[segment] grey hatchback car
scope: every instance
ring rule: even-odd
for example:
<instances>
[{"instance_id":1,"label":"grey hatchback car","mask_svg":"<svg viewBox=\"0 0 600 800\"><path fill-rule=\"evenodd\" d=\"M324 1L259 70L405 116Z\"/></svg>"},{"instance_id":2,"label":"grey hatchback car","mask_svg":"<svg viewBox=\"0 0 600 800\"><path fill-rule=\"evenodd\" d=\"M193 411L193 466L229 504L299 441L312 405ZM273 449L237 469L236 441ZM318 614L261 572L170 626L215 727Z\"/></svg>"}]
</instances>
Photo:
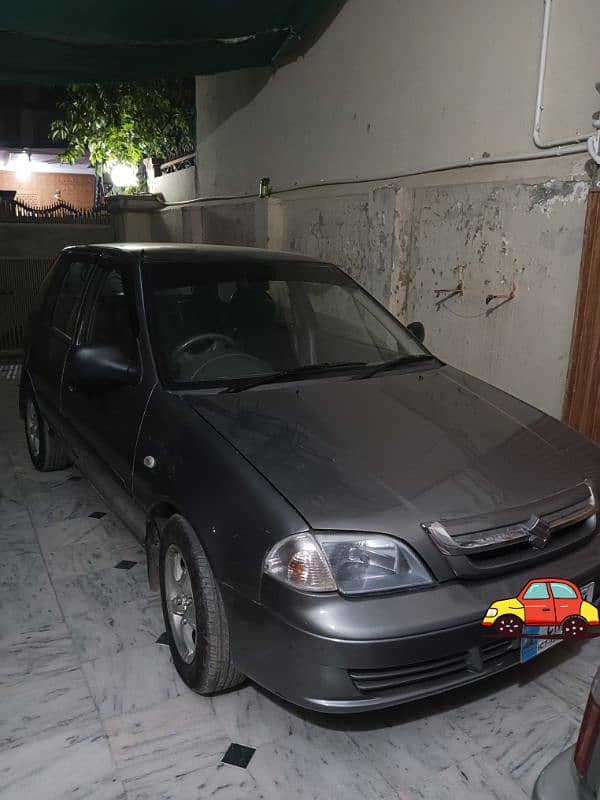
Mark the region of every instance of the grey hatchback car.
<instances>
[{"instance_id":1,"label":"grey hatchback car","mask_svg":"<svg viewBox=\"0 0 600 800\"><path fill-rule=\"evenodd\" d=\"M593 443L532 407L441 362L423 346L420 326L405 327L339 268L302 256L248 248L125 244L68 248L61 254L44 285L31 324L19 397L31 459L39 470L57 469L74 460L146 545L150 584L161 591L167 634L175 666L189 687L205 694L225 689L248 677L278 695L304 707L327 712L352 712L394 705L479 680L524 660L517 638L482 638L481 620L491 601L516 595L529 578L551 574L572 580L597 602L600 574L596 488L600 475L600 451ZM542 524L545 536L538 536L532 519Z\"/></svg>"}]
</instances>

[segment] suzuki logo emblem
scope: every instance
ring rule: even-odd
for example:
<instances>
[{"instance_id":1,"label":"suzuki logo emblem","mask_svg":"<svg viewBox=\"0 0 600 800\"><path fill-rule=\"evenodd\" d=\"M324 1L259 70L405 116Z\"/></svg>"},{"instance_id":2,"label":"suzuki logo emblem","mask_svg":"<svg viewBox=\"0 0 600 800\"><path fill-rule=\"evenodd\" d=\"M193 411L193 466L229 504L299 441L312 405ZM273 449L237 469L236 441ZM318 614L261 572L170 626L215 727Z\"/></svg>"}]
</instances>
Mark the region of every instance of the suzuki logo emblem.
<instances>
[{"instance_id":1,"label":"suzuki logo emblem","mask_svg":"<svg viewBox=\"0 0 600 800\"><path fill-rule=\"evenodd\" d=\"M547 544L551 537L551 528L549 524L535 515L533 515L525 526L529 534L528 540L533 547L537 549L543 549Z\"/></svg>"}]
</instances>

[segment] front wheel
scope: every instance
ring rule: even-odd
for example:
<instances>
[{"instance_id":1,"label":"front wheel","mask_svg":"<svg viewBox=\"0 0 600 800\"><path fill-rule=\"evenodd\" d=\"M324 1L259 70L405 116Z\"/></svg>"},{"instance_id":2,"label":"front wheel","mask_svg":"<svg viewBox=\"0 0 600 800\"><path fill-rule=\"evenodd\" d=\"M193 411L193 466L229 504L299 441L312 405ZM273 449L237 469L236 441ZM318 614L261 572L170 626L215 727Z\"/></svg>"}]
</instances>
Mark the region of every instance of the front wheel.
<instances>
[{"instance_id":1,"label":"front wheel","mask_svg":"<svg viewBox=\"0 0 600 800\"><path fill-rule=\"evenodd\" d=\"M578 615L570 616L563 622L562 627L563 634L566 638L575 639L584 636L587 632L587 621L582 617Z\"/></svg>"},{"instance_id":2,"label":"front wheel","mask_svg":"<svg viewBox=\"0 0 600 800\"><path fill-rule=\"evenodd\" d=\"M517 637L521 635L523 624L521 620L515 615L508 614L500 616L494 625L494 631L499 635L507 637Z\"/></svg>"},{"instance_id":3,"label":"front wheel","mask_svg":"<svg viewBox=\"0 0 600 800\"><path fill-rule=\"evenodd\" d=\"M161 537L159 559L160 583L163 614L173 661L178 672L188 687L201 694L209 694L230 688L242 682L245 678L235 667L231 658L228 622L219 588L203 549L194 531L184 518L179 515L173 515L165 526Z\"/></svg>"},{"instance_id":4,"label":"front wheel","mask_svg":"<svg viewBox=\"0 0 600 800\"><path fill-rule=\"evenodd\" d=\"M66 468L71 465L71 461L61 443L51 429L40 411L31 388L27 393L25 404L25 433L31 460L36 469L40 471L52 471Z\"/></svg>"}]
</instances>

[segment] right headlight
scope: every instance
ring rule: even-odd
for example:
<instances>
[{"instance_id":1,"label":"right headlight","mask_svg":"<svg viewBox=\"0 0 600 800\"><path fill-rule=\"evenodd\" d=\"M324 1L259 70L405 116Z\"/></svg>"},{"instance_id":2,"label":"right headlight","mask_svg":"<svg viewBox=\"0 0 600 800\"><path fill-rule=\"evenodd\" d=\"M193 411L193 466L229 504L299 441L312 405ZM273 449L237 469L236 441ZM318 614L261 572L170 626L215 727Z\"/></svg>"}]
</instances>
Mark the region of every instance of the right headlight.
<instances>
[{"instance_id":1,"label":"right headlight","mask_svg":"<svg viewBox=\"0 0 600 800\"><path fill-rule=\"evenodd\" d=\"M276 544L267 554L264 564L264 572L300 590L315 592L325 592L338 591L346 596L420 587L434 582L429 571L420 559L407 545L392 537L380 534L360 533L316 532L296 534Z\"/></svg>"}]
</instances>

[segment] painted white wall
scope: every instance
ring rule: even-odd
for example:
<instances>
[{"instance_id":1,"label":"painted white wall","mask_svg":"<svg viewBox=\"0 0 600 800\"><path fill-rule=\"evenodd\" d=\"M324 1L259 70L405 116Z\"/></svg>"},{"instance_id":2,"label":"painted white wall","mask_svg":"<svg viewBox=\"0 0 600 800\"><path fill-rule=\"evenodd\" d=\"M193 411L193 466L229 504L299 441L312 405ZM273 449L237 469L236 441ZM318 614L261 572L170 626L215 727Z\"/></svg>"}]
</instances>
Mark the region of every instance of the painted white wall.
<instances>
[{"instance_id":1,"label":"painted white wall","mask_svg":"<svg viewBox=\"0 0 600 800\"><path fill-rule=\"evenodd\" d=\"M412 169L454 162L488 153L493 156L533 151L532 130L544 3L540 0L348 0L330 26L303 57L275 71L249 70L197 78L198 142L198 187L200 194L255 192L260 176L269 175L274 188L329 180L397 175ZM553 0L542 136L548 140L590 130L591 115L600 105L593 83L600 78L600 17L597 0Z\"/></svg>"},{"instance_id":2,"label":"painted white wall","mask_svg":"<svg viewBox=\"0 0 600 800\"><path fill-rule=\"evenodd\" d=\"M166 202L178 202L192 199L196 196L195 185L195 167L192 166L178 171L161 175L157 177L148 177L148 190L155 194L162 194Z\"/></svg>"}]
</instances>

